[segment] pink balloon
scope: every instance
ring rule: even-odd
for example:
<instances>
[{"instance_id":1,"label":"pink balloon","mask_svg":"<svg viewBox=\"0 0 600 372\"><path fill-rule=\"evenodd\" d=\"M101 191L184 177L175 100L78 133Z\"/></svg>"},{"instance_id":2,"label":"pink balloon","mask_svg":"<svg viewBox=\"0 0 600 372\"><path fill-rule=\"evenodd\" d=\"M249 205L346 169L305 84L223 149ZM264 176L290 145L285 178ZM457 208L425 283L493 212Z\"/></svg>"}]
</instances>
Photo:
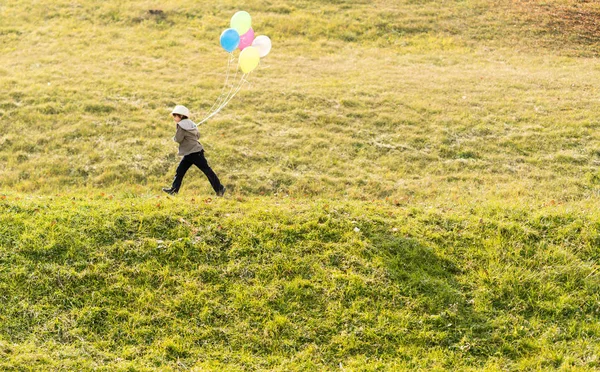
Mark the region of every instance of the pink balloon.
<instances>
[{"instance_id":1,"label":"pink balloon","mask_svg":"<svg viewBox=\"0 0 600 372\"><path fill-rule=\"evenodd\" d=\"M254 32L252 28L250 28L245 34L240 36L240 38L239 49L242 50L252 45L252 43L254 40Z\"/></svg>"}]
</instances>

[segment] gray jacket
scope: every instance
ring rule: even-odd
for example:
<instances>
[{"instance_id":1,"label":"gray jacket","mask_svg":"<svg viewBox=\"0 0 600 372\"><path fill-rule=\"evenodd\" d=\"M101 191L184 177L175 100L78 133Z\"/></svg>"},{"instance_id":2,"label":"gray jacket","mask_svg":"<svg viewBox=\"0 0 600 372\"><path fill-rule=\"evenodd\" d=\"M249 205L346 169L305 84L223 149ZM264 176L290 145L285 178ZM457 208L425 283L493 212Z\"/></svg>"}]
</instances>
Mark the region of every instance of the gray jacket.
<instances>
[{"instance_id":1,"label":"gray jacket","mask_svg":"<svg viewBox=\"0 0 600 372\"><path fill-rule=\"evenodd\" d=\"M199 152L203 150L202 146L198 140L200 136L197 126L194 122L188 119L182 119L177 125L177 129L176 134L173 139L175 142L179 143L179 150L178 155L183 156L193 153Z\"/></svg>"}]
</instances>

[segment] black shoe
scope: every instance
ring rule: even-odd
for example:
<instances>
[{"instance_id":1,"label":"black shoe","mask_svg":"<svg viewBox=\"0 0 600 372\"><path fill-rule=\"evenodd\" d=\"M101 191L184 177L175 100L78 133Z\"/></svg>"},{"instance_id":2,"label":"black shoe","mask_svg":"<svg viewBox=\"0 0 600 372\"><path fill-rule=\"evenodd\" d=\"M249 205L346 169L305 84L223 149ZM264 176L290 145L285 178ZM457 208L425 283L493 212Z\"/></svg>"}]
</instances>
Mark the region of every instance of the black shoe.
<instances>
[{"instance_id":1,"label":"black shoe","mask_svg":"<svg viewBox=\"0 0 600 372\"><path fill-rule=\"evenodd\" d=\"M163 191L170 195L176 195L178 191L173 189L172 187L168 188L162 188L162 192Z\"/></svg>"},{"instance_id":2,"label":"black shoe","mask_svg":"<svg viewBox=\"0 0 600 372\"><path fill-rule=\"evenodd\" d=\"M226 190L226 189L223 185L222 187L217 193L216 192L217 196L222 197L224 194Z\"/></svg>"}]
</instances>

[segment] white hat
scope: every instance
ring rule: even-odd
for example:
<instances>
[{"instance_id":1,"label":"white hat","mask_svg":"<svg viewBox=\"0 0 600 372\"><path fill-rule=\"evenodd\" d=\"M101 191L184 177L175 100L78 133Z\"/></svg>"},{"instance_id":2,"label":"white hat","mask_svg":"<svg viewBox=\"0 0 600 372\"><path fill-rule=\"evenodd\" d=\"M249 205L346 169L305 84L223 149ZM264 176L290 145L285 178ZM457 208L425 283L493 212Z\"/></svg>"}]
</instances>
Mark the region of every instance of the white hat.
<instances>
[{"instance_id":1,"label":"white hat","mask_svg":"<svg viewBox=\"0 0 600 372\"><path fill-rule=\"evenodd\" d=\"M189 119L190 115L190 111L184 106L180 105L176 105L171 114L177 114L188 117Z\"/></svg>"}]
</instances>

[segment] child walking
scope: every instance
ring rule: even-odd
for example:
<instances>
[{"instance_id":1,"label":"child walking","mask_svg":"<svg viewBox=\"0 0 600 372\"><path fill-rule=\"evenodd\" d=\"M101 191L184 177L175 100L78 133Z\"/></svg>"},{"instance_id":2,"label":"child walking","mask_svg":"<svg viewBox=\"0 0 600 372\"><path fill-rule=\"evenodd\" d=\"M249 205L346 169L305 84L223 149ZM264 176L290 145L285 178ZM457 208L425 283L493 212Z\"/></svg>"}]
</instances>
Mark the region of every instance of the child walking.
<instances>
[{"instance_id":1,"label":"child walking","mask_svg":"<svg viewBox=\"0 0 600 372\"><path fill-rule=\"evenodd\" d=\"M210 167L204 155L204 149L198 140L200 136L197 126L194 122L189 119L190 115L190 111L184 106L176 105L171 114L177 125L176 133L173 140L179 144L179 150L178 155L183 156L179 165L176 170L176 174L171 187L161 189L165 192L171 195L178 194L184 177L189 168L194 164L205 174L214 190L218 196L223 196L225 192L226 188L222 185L217 176Z\"/></svg>"}]
</instances>

